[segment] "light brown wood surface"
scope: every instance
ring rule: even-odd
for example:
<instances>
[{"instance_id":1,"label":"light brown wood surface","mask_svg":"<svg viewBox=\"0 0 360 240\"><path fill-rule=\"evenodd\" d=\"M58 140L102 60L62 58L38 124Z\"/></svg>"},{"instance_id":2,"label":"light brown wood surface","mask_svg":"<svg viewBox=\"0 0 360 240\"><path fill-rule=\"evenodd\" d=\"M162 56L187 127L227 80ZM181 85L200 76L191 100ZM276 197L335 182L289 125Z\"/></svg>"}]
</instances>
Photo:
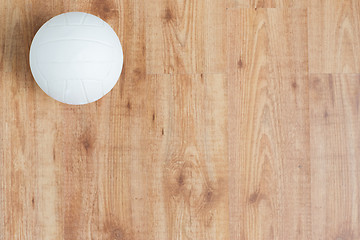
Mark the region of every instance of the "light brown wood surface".
<instances>
[{"instance_id":1,"label":"light brown wood surface","mask_svg":"<svg viewBox=\"0 0 360 240\"><path fill-rule=\"evenodd\" d=\"M0 239L132 240L205 239L233 240L282 239L332 239L337 240L360 239L360 57L360 6L357 0L298 0L62 0L0 0ZM29 68L28 57L31 41L39 27L53 16L68 11L83 11L99 16L112 26L120 38L124 52L124 68L119 81L113 90L98 102L82 106L70 106L52 100L36 85Z\"/></svg>"},{"instance_id":2,"label":"light brown wood surface","mask_svg":"<svg viewBox=\"0 0 360 240\"><path fill-rule=\"evenodd\" d=\"M309 239L311 234L310 217L310 196L311 186L309 153L308 74L307 31L307 20L306 9L234 9L228 11L228 28L233 30L228 32L229 46L235 46L229 53L229 130L230 167L230 202L231 238L258 239Z\"/></svg>"}]
</instances>

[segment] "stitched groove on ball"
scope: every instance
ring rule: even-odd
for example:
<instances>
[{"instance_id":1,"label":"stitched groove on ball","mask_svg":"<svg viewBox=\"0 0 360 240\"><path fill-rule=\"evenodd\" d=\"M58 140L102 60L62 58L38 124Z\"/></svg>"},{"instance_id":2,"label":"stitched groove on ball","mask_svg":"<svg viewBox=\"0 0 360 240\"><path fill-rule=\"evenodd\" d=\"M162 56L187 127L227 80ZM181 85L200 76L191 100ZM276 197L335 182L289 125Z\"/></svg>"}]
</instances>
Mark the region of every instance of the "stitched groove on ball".
<instances>
[{"instance_id":1,"label":"stitched groove on ball","mask_svg":"<svg viewBox=\"0 0 360 240\"><path fill-rule=\"evenodd\" d=\"M35 64L35 66L38 70L38 72L40 76L43 80L43 82L45 82L46 87L46 91L44 92L49 92L49 86L48 81L42 73L41 68L40 70L39 64ZM38 62L37 58L35 61Z\"/></svg>"},{"instance_id":2,"label":"stitched groove on ball","mask_svg":"<svg viewBox=\"0 0 360 240\"><path fill-rule=\"evenodd\" d=\"M66 16L68 20L68 22L70 26L74 24L82 24L84 20L84 16L85 18L87 14L85 13L69 13L67 14L66 15Z\"/></svg>"},{"instance_id":3,"label":"stitched groove on ball","mask_svg":"<svg viewBox=\"0 0 360 240\"><path fill-rule=\"evenodd\" d=\"M43 46L47 44L59 42L70 41L75 41L88 42L92 42L104 45L105 46L112 48L114 48L114 46L110 44L103 42L95 40L83 39L69 39L65 38L63 39L59 39L45 42L41 43L38 45L39 47Z\"/></svg>"},{"instance_id":4,"label":"stitched groove on ball","mask_svg":"<svg viewBox=\"0 0 360 240\"><path fill-rule=\"evenodd\" d=\"M96 27L101 28L106 26L104 21L95 16L88 14L86 14L86 16L82 23L80 24L74 24L66 25L65 18L63 24L56 24L56 25L52 23L48 24L47 27L52 28L52 27L71 26L83 26ZM99 21L100 20L102 21Z\"/></svg>"},{"instance_id":5,"label":"stitched groove on ball","mask_svg":"<svg viewBox=\"0 0 360 240\"><path fill-rule=\"evenodd\" d=\"M46 61L42 62L39 62L39 64L61 64L76 63L102 63L100 64L112 63L112 61L76 61L72 60L74 61L56 61L44 62Z\"/></svg>"},{"instance_id":6,"label":"stitched groove on ball","mask_svg":"<svg viewBox=\"0 0 360 240\"><path fill-rule=\"evenodd\" d=\"M69 25L61 25L47 26L47 28L52 28L61 27L72 26L77 27L75 26L82 27L89 27L102 28L105 26L103 25L97 25L93 24L95 25L89 24L73 24Z\"/></svg>"},{"instance_id":7,"label":"stitched groove on ball","mask_svg":"<svg viewBox=\"0 0 360 240\"><path fill-rule=\"evenodd\" d=\"M81 24L79 25L83 25L85 21L86 17L87 19L88 14L85 14L82 20L81 19Z\"/></svg>"},{"instance_id":8,"label":"stitched groove on ball","mask_svg":"<svg viewBox=\"0 0 360 240\"><path fill-rule=\"evenodd\" d=\"M67 17L67 14L62 15L64 16L66 25L69 25L69 21Z\"/></svg>"},{"instance_id":9,"label":"stitched groove on ball","mask_svg":"<svg viewBox=\"0 0 360 240\"><path fill-rule=\"evenodd\" d=\"M119 41L117 36L113 29L109 25L105 28L103 27L99 28L90 26L82 25L66 25L64 26L48 27L46 26L42 28L40 33L39 39L40 39L39 43L41 43L45 40L49 41L61 39L70 39L68 38L77 39L85 39L96 40L112 44L117 46L119 45ZM45 38L40 35L42 35L47 36Z\"/></svg>"},{"instance_id":10,"label":"stitched groove on ball","mask_svg":"<svg viewBox=\"0 0 360 240\"><path fill-rule=\"evenodd\" d=\"M65 17L63 17L61 16L65 14L62 14L56 17L56 21L52 21L48 23L46 27L52 28L53 27L75 26L82 26L99 27L97 28L105 27L105 21L93 15L89 14L86 13L84 18L83 19L80 24L76 24L72 23L67 25L66 22Z\"/></svg>"},{"instance_id":11,"label":"stitched groove on ball","mask_svg":"<svg viewBox=\"0 0 360 240\"><path fill-rule=\"evenodd\" d=\"M81 81L68 81L68 85L66 93L66 102L68 102L71 104L83 104L87 103L86 100L82 87Z\"/></svg>"},{"instance_id":12,"label":"stitched groove on ball","mask_svg":"<svg viewBox=\"0 0 360 240\"><path fill-rule=\"evenodd\" d=\"M88 97L86 91L83 80L80 80L82 87L82 88L84 92L85 97L88 103L90 102Z\"/></svg>"},{"instance_id":13,"label":"stitched groove on ball","mask_svg":"<svg viewBox=\"0 0 360 240\"><path fill-rule=\"evenodd\" d=\"M101 80L101 84L103 91L103 95L107 94L112 88L114 86L109 87L111 88L107 87L104 88L104 84ZM110 65L108 73L103 77L103 79L107 79L111 73L111 71L114 67L115 62L114 61L113 65ZM108 92L107 89L107 88L109 88ZM115 85L114 83L113 85Z\"/></svg>"},{"instance_id":14,"label":"stitched groove on ball","mask_svg":"<svg viewBox=\"0 0 360 240\"><path fill-rule=\"evenodd\" d=\"M102 80L103 79L89 78L85 78L81 79L77 78L70 79L72 78L66 78L62 79L59 79L55 81L51 81L53 82L66 81L88 81L86 80L97 82L101 82Z\"/></svg>"},{"instance_id":15,"label":"stitched groove on ball","mask_svg":"<svg viewBox=\"0 0 360 240\"><path fill-rule=\"evenodd\" d=\"M66 99L65 101L65 96L67 88L68 82L67 80L64 80L65 84L63 95L63 100L65 103Z\"/></svg>"},{"instance_id":16,"label":"stitched groove on ball","mask_svg":"<svg viewBox=\"0 0 360 240\"><path fill-rule=\"evenodd\" d=\"M100 63L112 61L116 60L112 56L115 49L105 46L97 44L99 43L89 42L84 43L80 41L63 41L65 42L51 43L40 47L41 51L37 54L39 58L39 63L50 62L55 61L67 63L68 62L92 61ZM92 51L87 50L91 47ZM75 51L71 48L76 48Z\"/></svg>"},{"instance_id":17,"label":"stitched groove on ball","mask_svg":"<svg viewBox=\"0 0 360 240\"><path fill-rule=\"evenodd\" d=\"M107 71L111 68L112 64L91 64L78 63L74 64L62 64L56 65L52 64L50 65L42 64L44 65L39 65L45 78L52 81L58 81L64 79L94 79L105 80L103 76L104 76Z\"/></svg>"},{"instance_id":18,"label":"stitched groove on ball","mask_svg":"<svg viewBox=\"0 0 360 240\"><path fill-rule=\"evenodd\" d=\"M104 86L103 87L103 82L101 82L101 90L103 95L105 95Z\"/></svg>"},{"instance_id":19,"label":"stitched groove on ball","mask_svg":"<svg viewBox=\"0 0 360 240\"><path fill-rule=\"evenodd\" d=\"M87 79L86 84L84 84L85 89L89 102L95 101L100 98L104 95L101 88L101 82L94 81L88 80Z\"/></svg>"},{"instance_id":20,"label":"stitched groove on ball","mask_svg":"<svg viewBox=\"0 0 360 240\"><path fill-rule=\"evenodd\" d=\"M64 89L65 87L65 82L63 81L60 81L56 82L51 82L49 85L48 93L47 94L52 96L55 99L59 101L62 101L63 99L63 94L60 90L59 92L58 89Z\"/></svg>"}]
</instances>

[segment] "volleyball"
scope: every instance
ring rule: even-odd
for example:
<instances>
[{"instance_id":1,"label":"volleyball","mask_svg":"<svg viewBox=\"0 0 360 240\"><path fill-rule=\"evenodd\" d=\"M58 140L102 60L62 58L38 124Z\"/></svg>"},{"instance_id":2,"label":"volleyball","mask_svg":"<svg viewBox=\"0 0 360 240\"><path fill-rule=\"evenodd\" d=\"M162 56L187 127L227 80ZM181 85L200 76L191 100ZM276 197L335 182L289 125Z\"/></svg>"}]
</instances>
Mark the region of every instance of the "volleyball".
<instances>
[{"instance_id":1,"label":"volleyball","mask_svg":"<svg viewBox=\"0 0 360 240\"><path fill-rule=\"evenodd\" d=\"M123 54L121 44L117 35L110 25L98 17L87 13L79 12L68 12L54 17L45 23L37 32L32 42L30 49L30 67L34 78L40 88L48 95L58 101L68 104L78 105L90 103L96 101L112 90L119 78L122 70L123 62Z\"/></svg>"}]
</instances>

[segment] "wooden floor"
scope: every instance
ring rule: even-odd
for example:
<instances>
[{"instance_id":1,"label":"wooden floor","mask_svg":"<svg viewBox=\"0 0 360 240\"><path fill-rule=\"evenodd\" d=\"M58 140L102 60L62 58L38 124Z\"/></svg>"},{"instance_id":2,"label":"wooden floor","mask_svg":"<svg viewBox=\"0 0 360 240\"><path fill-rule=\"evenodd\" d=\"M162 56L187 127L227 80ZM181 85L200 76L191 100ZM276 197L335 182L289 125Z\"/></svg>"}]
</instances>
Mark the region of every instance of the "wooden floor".
<instances>
[{"instance_id":1,"label":"wooden floor","mask_svg":"<svg viewBox=\"0 0 360 240\"><path fill-rule=\"evenodd\" d=\"M360 1L356 0L66 0L0 0L0 239L50 240L55 239L78 240L159 240L182 239L192 240L323 239L346 240L360 238ZM124 68L120 80L112 92L97 102L83 106L70 106L52 100L37 86L31 74L28 61L29 48L34 35L41 25L52 17L67 11L82 11L94 14L107 21L118 34L124 49Z\"/></svg>"}]
</instances>

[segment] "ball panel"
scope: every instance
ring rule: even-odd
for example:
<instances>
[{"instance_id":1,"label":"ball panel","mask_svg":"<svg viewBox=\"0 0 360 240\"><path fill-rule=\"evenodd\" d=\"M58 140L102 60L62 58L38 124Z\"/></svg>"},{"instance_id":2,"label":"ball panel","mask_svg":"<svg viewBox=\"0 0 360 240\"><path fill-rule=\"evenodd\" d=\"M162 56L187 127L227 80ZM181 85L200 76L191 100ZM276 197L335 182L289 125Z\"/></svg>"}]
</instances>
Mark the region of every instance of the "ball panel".
<instances>
[{"instance_id":1,"label":"ball panel","mask_svg":"<svg viewBox=\"0 0 360 240\"><path fill-rule=\"evenodd\" d=\"M118 47L122 48L120 43L119 38L117 34L111 26L105 22L105 26L104 27L107 32L109 32L109 37L113 38L112 39L112 42L114 42L114 46L118 48Z\"/></svg>"},{"instance_id":2,"label":"ball panel","mask_svg":"<svg viewBox=\"0 0 360 240\"><path fill-rule=\"evenodd\" d=\"M46 93L53 98L58 101L64 102L65 100L65 95L64 95L66 87L66 81L49 81L48 84L48 90Z\"/></svg>"},{"instance_id":3,"label":"ball panel","mask_svg":"<svg viewBox=\"0 0 360 240\"><path fill-rule=\"evenodd\" d=\"M100 81L84 80L82 81L84 86L87 97L89 101L89 102L93 102L103 97L103 93L101 83Z\"/></svg>"},{"instance_id":4,"label":"ball panel","mask_svg":"<svg viewBox=\"0 0 360 240\"><path fill-rule=\"evenodd\" d=\"M93 15L89 14L88 14L84 22L84 25L86 26L90 26L105 27L103 26L107 23L105 22L101 19Z\"/></svg>"},{"instance_id":5,"label":"ball panel","mask_svg":"<svg viewBox=\"0 0 360 240\"><path fill-rule=\"evenodd\" d=\"M120 47L114 54L114 60L112 64L111 65L111 69L103 79L106 79L106 81L103 81L102 86L103 84L104 95L111 91L119 79L122 70L123 64L122 65L123 61L122 50Z\"/></svg>"},{"instance_id":6,"label":"ball panel","mask_svg":"<svg viewBox=\"0 0 360 240\"><path fill-rule=\"evenodd\" d=\"M73 41L71 40L77 41L81 40L91 42L96 42L105 46L112 47L112 48L117 46L116 41L112 32L105 28L98 28L90 26L60 26L56 27L46 27L40 30L40 34L43 35L37 44L41 45L53 42L64 41Z\"/></svg>"},{"instance_id":7,"label":"ball panel","mask_svg":"<svg viewBox=\"0 0 360 240\"><path fill-rule=\"evenodd\" d=\"M48 82L47 80L41 72L36 59L34 55L30 49L30 68L36 82L43 91L47 94L48 92Z\"/></svg>"},{"instance_id":8,"label":"ball panel","mask_svg":"<svg viewBox=\"0 0 360 240\"><path fill-rule=\"evenodd\" d=\"M48 27L71 25L79 25L97 27L104 27L106 22L102 20L102 19L91 14L84 13L80 12L70 12L68 13L64 13L54 17L47 22L46 25Z\"/></svg>"},{"instance_id":9,"label":"ball panel","mask_svg":"<svg viewBox=\"0 0 360 240\"><path fill-rule=\"evenodd\" d=\"M92 79L100 81L100 80L104 80L103 77L109 70L110 67L108 63L69 63L45 64L39 64L39 68L46 79L50 81L54 81L74 79Z\"/></svg>"},{"instance_id":10,"label":"ball panel","mask_svg":"<svg viewBox=\"0 0 360 240\"><path fill-rule=\"evenodd\" d=\"M63 26L67 25L67 23L66 19L65 14L61 14L57 16L56 16L51 19L46 23L45 24L44 26L48 27L52 27Z\"/></svg>"},{"instance_id":11,"label":"ball panel","mask_svg":"<svg viewBox=\"0 0 360 240\"><path fill-rule=\"evenodd\" d=\"M81 81L77 80L68 80L66 85L65 92L64 102L70 104L76 105L77 104L85 104L90 102L86 99L86 98L83 85Z\"/></svg>"},{"instance_id":12,"label":"ball panel","mask_svg":"<svg viewBox=\"0 0 360 240\"><path fill-rule=\"evenodd\" d=\"M85 19L86 19L87 15L86 13L80 12L71 12L64 14L64 15L66 19L68 25L79 25L83 24Z\"/></svg>"},{"instance_id":13,"label":"ball panel","mask_svg":"<svg viewBox=\"0 0 360 240\"><path fill-rule=\"evenodd\" d=\"M116 49L116 50L113 55L113 62L120 63L121 67L120 65L120 74L123 66L123 53L121 45Z\"/></svg>"},{"instance_id":14,"label":"ball panel","mask_svg":"<svg viewBox=\"0 0 360 240\"><path fill-rule=\"evenodd\" d=\"M109 62L113 61L113 49L102 45L95 42L81 41L61 41L57 42L54 42L38 47L37 52L37 56L39 63L50 62L80 62L84 61L89 62L89 61L96 62ZM91 49L91 51L88 50Z\"/></svg>"},{"instance_id":15,"label":"ball panel","mask_svg":"<svg viewBox=\"0 0 360 240\"><path fill-rule=\"evenodd\" d=\"M107 80L102 82L104 93L104 95L111 91L112 88L114 87L118 80L120 76L122 68L122 64L119 62L114 62L111 67L111 69L108 73L106 77L103 79L106 79Z\"/></svg>"}]
</instances>

